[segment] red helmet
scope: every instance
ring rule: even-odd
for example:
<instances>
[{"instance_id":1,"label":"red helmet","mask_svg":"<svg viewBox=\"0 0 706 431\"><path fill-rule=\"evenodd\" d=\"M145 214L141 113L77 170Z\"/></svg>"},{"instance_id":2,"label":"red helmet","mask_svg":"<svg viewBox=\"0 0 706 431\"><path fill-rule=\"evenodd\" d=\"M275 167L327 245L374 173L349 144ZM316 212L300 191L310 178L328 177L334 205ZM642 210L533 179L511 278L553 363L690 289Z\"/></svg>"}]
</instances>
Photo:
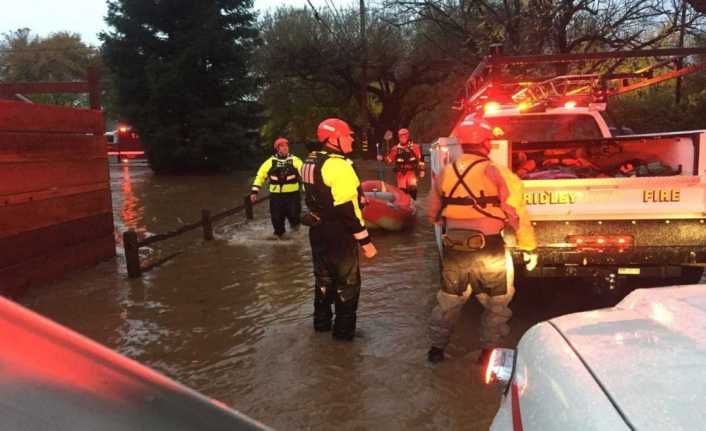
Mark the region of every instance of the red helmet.
<instances>
[{"instance_id":1,"label":"red helmet","mask_svg":"<svg viewBox=\"0 0 706 431\"><path fill-rule=\"evenodd\" d=\"M454 134L460 144L481 144L489 150L490 148L489 140L493 139L497 135L494 135L492 126L486 121L481 118L478 118L471 115L465 118L455 129Z\"/></svg>"},{"instance_id":2,"label":"red helmet","mask_svg":"<svg viewBox=\"0 0 706 431\"><path fill-rule=\"evenodd\" d=\"M286 138L280 137L274 141L274 149L277 150L278 150L279 146L282 145L288 145L288 141Z\"/></svg>"},{"instance_id":3,"label":"red helmet","mask_svg":"<svg viewBox=\"0 0 706 431\"><path fill-rule=\"evenodd\" d=\"M405 128L403 128L398 131L398 135L401 136L405 135L409 135L409 130Z\"/></svg>"},{"instance_id":4,"label":"red helmet","mask_svg":"<svg viewBox=\"0 0 706 431\"><path fill-rule=\"evenodd\" d=\"M329 118L324 120L318 125L317 132L318 140L323 143L331 139L336 139L342 136L351 136L352 131L346 122L337 118Z\"/></svg>"}]
</instances>

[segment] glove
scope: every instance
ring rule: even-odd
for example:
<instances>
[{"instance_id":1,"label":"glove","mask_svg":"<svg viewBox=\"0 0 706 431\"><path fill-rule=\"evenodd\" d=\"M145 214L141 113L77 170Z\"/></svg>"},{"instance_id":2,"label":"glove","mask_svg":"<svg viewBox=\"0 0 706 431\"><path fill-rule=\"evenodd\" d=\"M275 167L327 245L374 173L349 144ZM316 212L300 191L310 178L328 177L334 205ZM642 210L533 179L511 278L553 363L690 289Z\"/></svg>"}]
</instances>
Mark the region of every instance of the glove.
<instances>
[{"instance_id":1,"label":"glove","mask_svg":"<svg viewBox=\"0 0 706 431\"><path fill-rule=\"evenodd\" d=\"M419 177L422 178L425 176L425 171L423 170L422 169L419 173Z\"/></svg>"},{"instance_id":2,"label":"glove","mask_svg":"<svg viewBox=\"0 0 706 431\"><path fill-rule=\"evenodd\" d=\"M363 250L364 254L365 257L369 259L374 257L377 253L377 252L376 248L372 242L370 242L366 244L362 246L361 246Z\"/></svg>"},{"instance_id":3,"label":"glove","mask_svg":"<svg viewBox=\"0 0 706 431\"><path fill-rule=\"evenodd\" d=\"M526 270L529 272L533 271L536 267L538 263L538 256L536 252L530 252L524 251L523 254L523 262L524 260Z\"/></svg>"},{"instance_id":4,"label":"glove","mask_svg":"<svg viewBox=\"0 0 706 431\"><path fill-rule=\"evenodd\" d=\"M382 161L383 159L384 158L380 155L379 155L375 158L379 161Z\"/></svg>"},{"instance_id":5,"label":"glove","mask_svg":"<svg viewBox=\"0 0 706 431\"><path fill-rule=\"evenodd\" d=\"M257 194L253 193L251 193L250 196L250 201L253 203L255 203L257 199Z\"/></svg>"}]
</instances>

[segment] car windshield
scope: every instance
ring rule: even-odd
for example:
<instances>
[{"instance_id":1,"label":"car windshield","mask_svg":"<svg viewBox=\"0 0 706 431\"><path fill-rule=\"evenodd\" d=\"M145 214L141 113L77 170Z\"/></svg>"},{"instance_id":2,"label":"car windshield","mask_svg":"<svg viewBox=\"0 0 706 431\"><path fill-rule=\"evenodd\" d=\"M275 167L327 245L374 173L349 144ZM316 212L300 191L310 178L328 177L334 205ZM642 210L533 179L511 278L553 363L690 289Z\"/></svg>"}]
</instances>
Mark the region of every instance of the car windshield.
<instances>
[{"instance_id":1,"label":"car windshield","mask_svg":"<svg viewBox=\"0 0 706 431\"><path fill-rule=\"evenodd\" d=\"M535 142L560 141L586 139L599 139L603 137L595 120L591 115L530 115L510 116L486 117L487 121L494 127L500 127L504 132L505 138L513 142Z\"/></svg>"}]
</instances>

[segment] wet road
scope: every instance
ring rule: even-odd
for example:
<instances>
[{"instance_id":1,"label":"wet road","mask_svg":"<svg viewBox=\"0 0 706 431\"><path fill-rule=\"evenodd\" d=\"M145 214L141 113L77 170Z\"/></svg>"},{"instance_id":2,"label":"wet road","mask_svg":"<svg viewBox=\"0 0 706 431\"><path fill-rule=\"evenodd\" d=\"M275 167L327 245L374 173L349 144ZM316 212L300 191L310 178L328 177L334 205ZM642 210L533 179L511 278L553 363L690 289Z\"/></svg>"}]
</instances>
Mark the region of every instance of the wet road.
<instances>
[{"instance_id":1,"label":"wet road","mask_svg":"<svg viewBox=\"0 0 706 431\"><path fill-rule=\"evenodd\" d=\"M426 325L438 286L437 258L430 226L422 216L427 185L423 183L417 227L402 234L374 233L374 240L381 255L363 263L358 337L353 343L335 342L329 334L314 333L311 324L313 290L310 253L305 228L284 241L265 240L271 231L266 205L256 207L256 221L243 225L240 215L216 225L216 241L204 243L199 230L142 250L145 260L153 260L181 250L180 255L136 280L127 280L121 246L118 258L79 273L60 283L30 290L19 302L117 351L150 366L277 429L435 429L487 430L498 405L499 394L480 385L479 371L471 358L478 348L477 324L480 307L474 302L467 306L448 352L451 358L438 366L427 365L425 357L428 346ZM167 231L198 219L202 207L216 212L239 205L248 188L248 175L197 177L154 177L144 163L112 164L111 175L116 233L132 227L142 235ZM559 286L538 300L537 285L520 289L513 306L515 313L511 346L530 325L548 317L598 306L581 286ZM374 164L362 164L363 178L374 178Z\"/></svg>"}]
</instances>

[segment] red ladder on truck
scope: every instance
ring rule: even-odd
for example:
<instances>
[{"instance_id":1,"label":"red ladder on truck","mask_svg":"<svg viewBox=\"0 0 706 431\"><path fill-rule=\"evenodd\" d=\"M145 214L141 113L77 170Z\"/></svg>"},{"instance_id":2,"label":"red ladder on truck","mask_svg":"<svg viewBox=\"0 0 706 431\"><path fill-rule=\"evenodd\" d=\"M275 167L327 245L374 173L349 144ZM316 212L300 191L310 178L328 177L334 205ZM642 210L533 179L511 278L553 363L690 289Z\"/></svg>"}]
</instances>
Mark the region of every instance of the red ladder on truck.
<instances>
[{"instance_id":1,"label":"red ladder on truck","mask_svg":"<svg viewBox=\"0 0 706 431\"><path fill-rule=\"evenodd\" d=\"M661 70L675 62L680 66L683 59L690 56L706 54L706 46L697 48L683 48L568 54L523 56L503 56L500 50L496 48L480 62L466 81L462 101L454 107L467 114L481 110L487 102L516 105L525 111L540 105L562 105L568 101L582 104L605 103L607 98L699 71L706 70L706 60L659 73L656 71ZM632 58L670 58L631 72L618 73L613 71L620 63L610 67L608 73L570 74L551 77L528 78L520 80L508 80L502 78L503 68L513 66L536 66L540 65L577 63L592 64L609 60L625 60Z\"/></svg>"}]
</instances>

